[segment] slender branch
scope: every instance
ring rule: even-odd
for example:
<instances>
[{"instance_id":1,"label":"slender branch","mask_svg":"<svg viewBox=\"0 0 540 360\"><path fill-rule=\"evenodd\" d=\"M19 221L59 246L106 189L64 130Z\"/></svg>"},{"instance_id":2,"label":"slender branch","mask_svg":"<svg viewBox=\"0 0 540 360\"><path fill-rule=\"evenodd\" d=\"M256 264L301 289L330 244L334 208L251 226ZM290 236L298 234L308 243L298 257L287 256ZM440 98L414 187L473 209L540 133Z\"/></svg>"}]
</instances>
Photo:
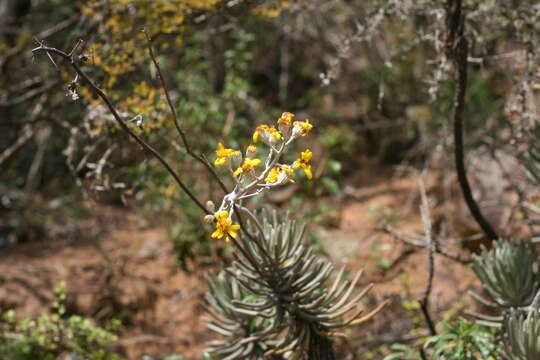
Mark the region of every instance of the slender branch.
<instances>
[{"instance_id":1,"label":"slender branch","mask_svg":"<svg viewBox=\"0 0 540 360\"><path fill-rule=\"evenodd\" d=\"M447 0L447 20L448 32L446 42L446 46L447 56L453 60L457 71L457 75L453 111L455 153L455 164L459 183L468 207L475 220L490 241L496 240L499 237L493 228L483 215L479 207L472 194L472 191L467 178L464 160L463 131L463 113L465 104L465 100L467 81L467 70L468 44L464 34L464 28L465 24L461 0Z\"/></svg>"},{"instance_id":2,"label":"slender branch","mask_svg":"<svg viewBox=\"0 0 540 360\"><path fill-rule=\"evenodd\" d=\"M422 221L425 229L425 240L428 252L428 279L422 300L420 302L421 308L432 337L433 336L437 335L434 323L429 312L429 297L431 293L434 275L434 253L437 247L434 237L432 235L432 224L430 216L430 206L428 201L424 183L420 176L419 181L421 197L421 204L420 208Z\"/></svg>"},{"instance_id":3,"label":"slender branch","mask_svg":"<svg viewBox=\"0 0 540 360\"><path fill-rule=\"evenodd\" d=\"M254 241L256 240L254 235L246 228L248 227L244 225L243 217L242 217L238 207L238 205L234 205L235 209L234 214L236 216L239 223L241 232L245 233L248 238L252 241Z\"/></svg>"},{"instance_id":4,"label":"slender branch","mask_svg":"<svg viewBox=\"0 0 540 360\"><path fill-rule=\"evenodd\" d=\"M260 238L263 242L267 242L266 239L263 227L255 215L247 208L237 204L234 205L235 210L240 210L247 214L253 222L258 229ZM262 244L256 239L251 238L261 251L264 256L265 256L271 265L272 262L272 258L268 252ZM236 215L240 215L239 213Z\"/></svg>"},{"instance_id":5,"label":"slender branch","mask_svg":"<svg viewBox=\"0 0 540 360\"><path fill-rule=\"evenodd\" d=\"M163 90L173 119L174 124L181 138L185 148L188 154L203 164L218 182L225 194L230 193L226 186L216 172L214 167L209 162L206 158L193 152L186 137L185 133L180 126L179 123L176 110L172 103L166 83L151 44L151 39L145 29L142 30L146 37L149 53L152 61L155 67Z\"/></svg>"},{"instance_id":6,"label":"slender branch","mask_svg":"<svg viewBox=\"0 0 540 360\"><path fill-rule=\"evenodd\" d=\"M120 127L142 147L150 153L161 162L161 163L172 176L180 187L188 196L204 213L209 214L209 212L206 208L193 194L182 181L177 173L172 168L166 160L149 144L129 128L118 113L109 97L97 86L79 66L76 59L73 54L75 49L82 43L81 39L69 54L55 48L49 47L42 44L32 50L33 53L40 52L44 52L49 55L52 53L70 61L70 64L75 71L92 89L105 103L107 107Z\"/></svg>"},{"instance_id":7,"label":"slender branch","mask_svg":"<svg viewBox=\"0 0 540 360\"><path fill-rule=\"evenodd\" d=\"M34 136L35 132L35 123L41 115L43 108L44 104L50 96L45 92L36 102L32 109L28 120L21 130L21 133L15 142L5 149L0 153L0 166L23 146Z\"/></svg>"},{"instance_id":8,"label":"slender branch","mask_svg":"<svg viewBox=\"0 0 540 360\"><path fill-rule=\"evenodd\" d=\"M0 165L7 159L11 157L14 153L24 145L31 139L34 134L34 129L27 123L23 128L20 135L15 142L8 147L0 153Z\"/></svg>"},{"instance_id":9,"label":"slender branch","mask_svg":"<svg viewBox=\"0 0 540 360\"><path fill-rule=\"evenodd\" d=\"M48 82L37 88L28 91L23 94L12 99L9 99L0 103L0 107L7 107L17 105L33 98L47 92L56 86L59 82L59 80L55 80Z\"/></svg>"},{"instance_id":10,"label":"slender branch","mask_svg":"<svg viewBox=\"0 0 540 360\"><path fill-rule=\"evenodd\" d=\"M193 152L185 134L181 127L180 127L176 110L172 103L172 101L165 80L151 44L152 40L147 31L144 29L142 30L146 37L149 54L158 74L161 86L165 94L168 106L172 116L174 124L182 140L184 147L189 155L203 164L216 180L225 194L229 193L229 190L216 172L215 169L206 157ZM241 226L241 231L245 233L251 240L254 240L254 236L249 232L245 226L241 214L238 212L235 213Z\"/></svg>"}]
</instances>

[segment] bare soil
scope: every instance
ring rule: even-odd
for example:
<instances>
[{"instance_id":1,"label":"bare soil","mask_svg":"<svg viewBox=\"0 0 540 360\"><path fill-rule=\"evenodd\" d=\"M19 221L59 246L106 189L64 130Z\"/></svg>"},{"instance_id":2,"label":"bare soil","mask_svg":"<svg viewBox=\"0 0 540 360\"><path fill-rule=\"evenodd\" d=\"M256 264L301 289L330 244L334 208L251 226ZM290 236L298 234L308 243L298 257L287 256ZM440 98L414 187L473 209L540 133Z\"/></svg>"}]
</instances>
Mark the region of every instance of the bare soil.
<instances>
[{"instance_id":1,"label":"bare soil","mask_svg":"<svg viewBox=\"0 0 540 360\"><path fill-rule=\"evenodd\" d=\"M204 314L202 302L207 287L202 275L214 269L201 267L190 273L181 271L175 264L174 253L163 226L156 226L144 216L127 210L88 203L96 217L87 220L84 226L91 232L99 227L98 235L89 240L63 241L37 242L17 246L2 252L0 259L0 310L15 309L19 317L33 317L49 308L54 285L62 280L66 282L68 291L68 311L89 316L101 323L112 317L120 318L124 323L116 348L125 359L140 359L145 353L159 358L174 353L182 354L186 360L199 359L207 341L215 338L200 319ZM394 226L404 233L421 234L423 227L419 214L419 195L417 177L413 175L393 176L391 170L382 170L376 174L360 173L347 180L342 198L328 200L340 209L336 228L311 227L337 265L345 265L352 273L364 268L361 287L373 282L375 286L365 304L367 311L386 299L391 299L390 305L372 320L355 328L346 340L339 340L340 358L354 358L371 354L378 359L384 351L380 347L397 342L409 342L427 331L416 302L424 295L427 280L428 257L425 250L406 245L380 230L383 221L395 221ZM473 273L465 266L445 257L436 255L433 287L430 298L430 310L436 320L471 307L472 301L465 295L467 290L479 287ZM435 177L427 180L428 190L433 188ZM454 252L462 251L455 245L446 244Z\"/></svg>"}]
</instances>

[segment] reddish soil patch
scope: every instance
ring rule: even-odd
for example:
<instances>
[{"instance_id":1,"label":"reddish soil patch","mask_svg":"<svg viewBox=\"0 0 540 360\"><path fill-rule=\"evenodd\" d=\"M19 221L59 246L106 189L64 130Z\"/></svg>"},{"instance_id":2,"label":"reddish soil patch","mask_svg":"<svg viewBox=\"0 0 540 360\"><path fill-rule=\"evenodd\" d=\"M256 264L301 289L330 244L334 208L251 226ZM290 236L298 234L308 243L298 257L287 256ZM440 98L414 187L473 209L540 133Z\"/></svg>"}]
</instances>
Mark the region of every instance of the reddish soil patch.
<instances>
[{"instance_id":1,"label":"reddish soil patch","mask_svg":"<svg viewBox=\"0 0 540 360\"><path fill-rule=\"evenodd\" d=\"M147 227L140 218L127 212L100 207L109 216L121 218L121 222L115 222L116 229L109 232L99 241L85 241L77 244L55 243L36 243L20 245L4 253L0 261L0 297L2 310L13 307L19 317L33 317L48 309L53 295L52 290L58 281L66 281L69 296L67 305L68 311L85 315L104 322L112 317L121 318L124 325L117 348L124 359L140 359L143 354L150 354L158 358L175 353L183 354L186 360L199 359L205 343L211 337L200 318L204 311L201 306L206 284L201 273L184 273L174 265L174 256L171 244L166 238L164 228Z\"/></svg>"},{"instance_id":2,"label":"reddish soil patch","mask_svg":"<svg viewBox=\"0 0 540 360\"><path fill-rule=\"evenodd\" d=\"M207 288L202 269L192 273L181 272L174 264L174 252L163 227L149 226L143 218L125 210L105 208L100 206L93 213L100 212L101 220L91 226L102 226L107 230L99 235L99 240L82 240L71 243L59 242L25 244L5 251L0 259L0 310L14 308L20 317L35 316L49 307L54 285L61 280L66 281L69 294L68 311L91 317L100 322L115 316L121 318L124 324L117 347L124 359L138 359L145 354L161 357L174 353L182 354L186 360L199 359L206 342L214 337L201 320L203 296ZM395 227L410 234L421 233L422 225L419 215L419 195L416 176L392 177L390 171L381 171L375 175L359 173L349 181L340 204L341 212L338 226L333 229L319 229L312 227L337 265L345 264L350 271L365 270L361 286L374 282L375 286L365 304L368 310L385 299L391 299L391 304L371 321L354 329L348 341L341 343L336 347L361 356L381 346L412 339L410 331L425 328L419 310L403 304L410 304L421 298L427 282L427 255L425 250L411 247L380 231L382 219L396 220ZM435 269L430 308L437 321L448 310L456 312L471 305L464 295L467 289L478 286L472 273L468 268L452 260L436 255ZM382 352L377 352L373 357L380 358ZM429 178L428 188L434 180Z\"/></svg>"}]
</instances>

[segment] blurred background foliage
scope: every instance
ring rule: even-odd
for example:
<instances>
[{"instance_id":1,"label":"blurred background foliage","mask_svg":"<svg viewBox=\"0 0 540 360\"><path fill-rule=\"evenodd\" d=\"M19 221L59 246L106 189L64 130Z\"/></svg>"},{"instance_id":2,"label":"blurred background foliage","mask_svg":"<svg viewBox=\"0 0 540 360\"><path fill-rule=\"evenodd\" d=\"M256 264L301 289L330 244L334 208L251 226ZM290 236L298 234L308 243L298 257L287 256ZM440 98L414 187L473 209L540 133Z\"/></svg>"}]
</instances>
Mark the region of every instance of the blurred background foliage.
<instances>
[{"instance_id":1,"label":"blurred background foliage","mask_svg":"<svg viewBox=\"0 0 540 360\"><path fill-rule=\"evenodd\" d=\"M111 204L133 206L161 216L152 218L170 225L169 235L178 250L180 265L195 254L210 255L203 228L196 226L198 214L172 184L171 179L117 129L103 105L78 81L70 91L68 84L76 79L61 66L44 58L34 59L30 53L35 37L61 49L70 49L78 38L83 38L87 69L128 119L142 119L144 136L178 166L195 192L216 199L220 190L186 154L172 128L172 121L147 49L143 28L150 34L184 131L190 135L195 152L211 157L218 141L226 141L228 146L237 147L256 124L276 119L282 111L293 111L300 118L312 118L318 135L309 145L318 152L315 171L318 184L295 185L272 199L276 206L291 196L293 212L306 198L315 200L307 212L323 224L332 224L332 202L321 203L320 199L341 194L341 179L354 173L367 158L379 164L427 161L442 138L448 138L453 89L445 76L439 49L444 26L440 13L444 2L344 1L231 1L209 0L192 1L100 0L78 1L2 0L2 16L6 20L0 31L0 109L2 113L0 149L5 149L0 160L3 170L0 176L1 203L0 246L48 236L73 236L76 230L61 235L67 224L85 215L87 208L79 206L81 197ZM497 63L486 60L481 65L472 62L466 114L469 146L478 146L510 128L505 97L517 91L514 76L523 69L509 74ZM518 6L471 0L469 22L474 41L472 57L525 48L535 39L533 0ZM449 147L450 140L441 143Z\"/></svg>"}]
</instances>

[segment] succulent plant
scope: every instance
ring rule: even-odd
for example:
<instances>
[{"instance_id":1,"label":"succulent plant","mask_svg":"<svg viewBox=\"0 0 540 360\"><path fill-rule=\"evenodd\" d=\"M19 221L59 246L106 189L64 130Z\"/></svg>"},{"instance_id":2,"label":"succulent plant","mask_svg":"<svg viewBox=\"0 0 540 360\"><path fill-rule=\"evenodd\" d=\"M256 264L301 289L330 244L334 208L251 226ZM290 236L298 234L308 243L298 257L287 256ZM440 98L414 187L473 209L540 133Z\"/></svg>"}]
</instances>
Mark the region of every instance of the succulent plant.
<instances>
[{"instance_id":1,"label":"succulent plant","mask_svg":"<svg viewBox=\"0 0 540 360\"><path fill-rule=\"evenodd\" d=\"M232 359L241 358L249 355L256 358L262 358L264 354L269 348L262 337L254 334L261 334L265 327L266 320L262 317L235 310L234 301L238 301L251 302L257 300L254 296L249 294L244 288L240 286L235 278L224 272L222 272L214 278L207 277L210 289L210 292L206 294L206 309L212 317L204 319L210 329L226 337L226 339L213 341L209 343L209 351L219 358L228 359Z\"/></svg>"},{"instance_id":2,"label":"succulent plant","mask_svg":"<svg viewBox=\"0 0 540 360\"><path fill-rule=\"evenodd\" d=\"M535 267L536 257L532 249L528 246L524 244L519 244L508 241L498 240L490 251L483 249L482 253L474 257L472 268L495 303L491 303L477 296L483 303L502 310L513 307L521 307L530 305L534 299L540 286L539 275Z\"/></svg>"},{"instance_id":3,"label":"succulent plant","mask_svg":"<svg viewBox=\"0 0 540 360\"><path fill-rule=\"evenodd\" d=\"M540 315L539 311L536 307L528 311L520 310L511 310L506 313L503 325L506 351L511 360L536 360L540 359Z\"/></svg>"},{"instance_id":4,"label":"succulent plant","mask_svg":"<svg viewBox=\"0 0 540 360\"><path fill-rule=\"evenodd\" d=\"M262 214L261 235L252 239L242 238L238 243L242 249L242 256L235 253L235 261L215 279L210 281L210 293L207 297L210 313L213 317L209 322L210 328L227 337L224 341L211 342L208 350L212 356L221 359L253 359L285 356L289 359L328 359L324 352L331 354L332 337L339 335L338 331L347 326L368 320L383 307L385 302L366 315L362 316L364 309L357 305L370 289L371 285L353 296L356 285L360 277L360 271L351 282L342 280L345 269L341 270L331 286L326 286L334 267L328 260L315 256L310 248L303 245L302 239L305 228L287 217L279 218L275 212Z\"/></svg>"}]
</instances>

